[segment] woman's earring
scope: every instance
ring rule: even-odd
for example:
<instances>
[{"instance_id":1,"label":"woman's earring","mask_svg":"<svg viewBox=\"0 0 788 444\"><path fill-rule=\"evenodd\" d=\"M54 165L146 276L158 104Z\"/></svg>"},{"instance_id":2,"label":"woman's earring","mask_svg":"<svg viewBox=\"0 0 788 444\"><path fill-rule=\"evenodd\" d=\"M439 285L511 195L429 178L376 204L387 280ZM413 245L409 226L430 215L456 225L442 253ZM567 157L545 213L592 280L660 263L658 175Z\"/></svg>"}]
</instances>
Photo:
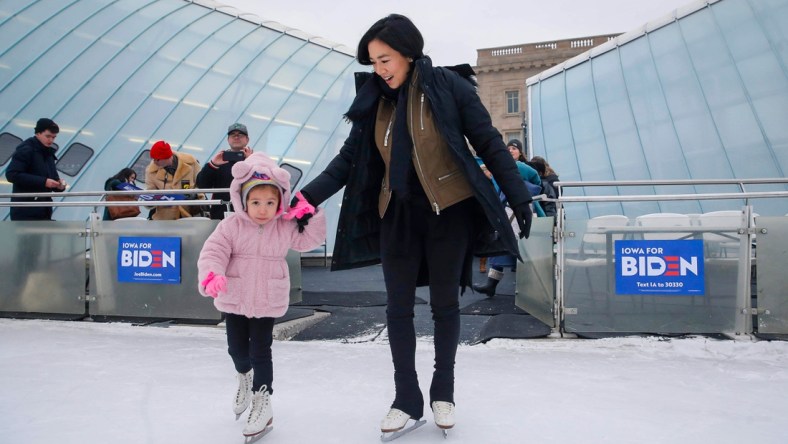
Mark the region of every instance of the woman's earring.
<instances>
[{"instance_id":1,"label":"woman's earring","mask_svg":"<svg viewBox=\"0 0 788 444\"><path fill-rule=\"evenodd\" d=\"M408 62L411 63L413 62L413 59L409 57L408 59L407 57Z\"/></svg>"}]
</instances>

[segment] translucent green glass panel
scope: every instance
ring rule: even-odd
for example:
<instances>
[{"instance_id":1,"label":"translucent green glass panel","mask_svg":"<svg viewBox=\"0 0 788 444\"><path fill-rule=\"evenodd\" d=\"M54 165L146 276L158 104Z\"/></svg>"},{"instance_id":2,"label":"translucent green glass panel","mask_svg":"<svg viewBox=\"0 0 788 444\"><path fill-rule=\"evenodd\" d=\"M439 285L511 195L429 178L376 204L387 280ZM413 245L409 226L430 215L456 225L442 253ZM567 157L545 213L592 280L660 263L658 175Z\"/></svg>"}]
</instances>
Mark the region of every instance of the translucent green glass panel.
<instances>
[{"instance_id":1,"label":"translucent green glass panel","mask_svg":"<svg viewBox=\"0 0 788 444\"><path fill-rule=\"evenodd\" d=\"M1 221L0 229L0 269L4 270L3 285L0 285L0 311L17 312L45 313L83 314L85 310L85 291L86 279L85 256L85 223L81 221Z\"/></svg>"},{"instance_id":2,"label":"translucent green glass panel","mask_svg":"<svg viewBox=\"0 0 788 444\"><path fill-rule=\"evenodd\" d=\"M767 333L788 334L788 276L785 272L785 265L788 261L788 217L760 217L756 218L757 234L757 261L756 265L757 287L757 301L758 315L757 330L761 333Z\"/></svg>"},{"instance_id":3,"label":"translucent green glass panel","mask_svg":"<svg viewBox=\"0 0 788 444\"><path fill-rule=\"evenodd\" d=\"M57 141L63 146L86 146L96 150L81 168L69 168L71 191L82 191L100 189L108 176L133 163L158 139L168 140L175 149L193 153L201 163L226 145L226 127L237 120L249 125L251 147L278 157L290 157L307 171L322 152L336 152L350 129L340 118L355 94L351 73L360 68L351 56L196 3L180 0L151 0L17 1L0 0L0 131L23 139L31 135L37 117L50 116L62 127ZM85 208L61 207L56 210L56 218L84 220ZM0 180L0 192L10 192L10 185ZM0 218L7 218L8 208L0 208ZM0 165L0 177L7 165Z\"/></svg>"},{"instance_id":4,"label":"translucent green glass panel","mask_svg":"<svg viewBox=\"0 0 788 444\"><path fill-rule=\"evenodd\" d=\"M625 37L620 45L600 53L592 51L589 60L556 71L529 86L531 95L529 103L534 154L545 156L563 180L721 179L727 178L784 177L788 166L788 127L783 120L788 111L788 70L785 27L788 23L788 4L779 1L725 0L698 7L687 14L639 35L637 30ZM729 208L729 204L744 205L744 201L676 201L653 203L644 202L597 206L597 214L586 207L589 216L613 213L633 215L656 212L701 213ZM576 191L591 194L625 193L629 194L733 192L739 188L732 184L728 187L688 186L665 186ZM764 214L784 214L788 206L783 200L774 199L758 202L755 211ZM749 190L785 190L784 185L772 186L749 186ZM568 208L567 215L579 218L578 208Z\"/></svg>"},{"instance_id":5,"label":"translucent green glass panel","mask_svg":"<svg viewBox=\"0 0 788 444\"><path fill-rule=\"evenodd\" d=\"M736 226L721 227L714 236L724 237L724 242L712 237L701 228L684 228L693 236L704 241L705 294L700 296L661 296L616 294L616 267L612 247L617 239L642 239L648 232L647 227L637 227L632 220L623 225L610 221L603 223L572 219L566 221L566 232L574 234L567 243L564 264L564 288L565 328L567 332L668 333L734 333L737 313L736 295L740 252ZM686 237L687 232L661 232L660 236ZM726 246L723 255L723 242Z\"/></svg>"},{"instance_id":6,"label":"translucent green glass panel","mask_svg":"<svg viewBox=\"0 0 788 444\"><path fill-rule=\"evenodd\" d=\"M542 217L534 219L529 239L519 241L520 254L524 262L517 264L515 304L550 327L556 327L554 310L555 306L555 289L554 271L555 267L554 246L552 233L554 222L554 217Z\"/></svg>"},{"instance_id":7,"label":"translucent green glass panel","mask_svg":"<svg viewBox=\"0 0 788 444\"><path fill-rule=\"evenodd\" d=\"M785 74L785 65L776 52L780 46L784 46L786 40L783 33L782 42L770 40L763 23L765 18L755 15L756 2L723 2L714 11L716 22L724 35L736 68L746 89L746 94L751 104L759 128L763 131L765 142L753 155L771 156L775 163L767 169L759 168L753 174L769 174L772 170L777 177L784 177L788 168L788 127L781 116L788 114L788 79ZM774 2L771 13L788 20L786 4L778 5Z\"/></svg>"},{"instance_id":8,"label":"translucent green glass panel","mask_svg":"<svg viewBox=\"0 0 788 444\"><path fill-rule=\"evenodd\" d=\"M14 45L0 56L0 103L4 103L0 110L0 120L10 132L18 132L20 122L8 122L51 81L58 77L58 72L70 63L72 59L92 43L89 33L72 32L73 27L77 29L95 15L104 2L88 0L79 2L38 2L3 24L0 29L5 41L15 41ZM25 31L18 33L9 28L15 21L25 24ZM46 111L43 115L52 116L51 105L47 108L38 107L39 112ZM49 18L52 13L57 13L57 19ZM38 10L49 5L49 10ZM54 65L60 69L51 69Z\"/></svg>"},{"instance_id":9,"label":"translucent green glass panel","mask_svg":"<svg viewBox=\"0 0 788 444\"><path fill-rule=\"evenodd\" d=\"M89 307L92 315L193 319L220 320L221 315L215 308L211 299L200 296L197 290L197 260L202 246L219 221L182 219L178 221L148 221L144 220L96 221L92 227L98 235L94 238L90 265L90 294L93 299ZM159 285L118 281L117 258L119 236L160 236L162 233L178 233L181 240L181 283L174 285ZM290 303L300 302L302 298L302 284L300 254L291 250L287 256L291 288Z\"/></svg>"},{"instance_id":10,"label":"translucent green glass panel","mask_svg":"<svg viewBox=\"0 0 788 444\"><path fill-rule=\"evenodd\" d=\"M752 162L753 159L767 159L771 157L758 122L747 97L747 91L737 68L730 56L730 49L712 13L708 11L691 15L681 22L681 28L699 80L710 108L730 163L736 166L736 174L742 177L775 177L774 162Z\"/></svg>"}]
</instances>

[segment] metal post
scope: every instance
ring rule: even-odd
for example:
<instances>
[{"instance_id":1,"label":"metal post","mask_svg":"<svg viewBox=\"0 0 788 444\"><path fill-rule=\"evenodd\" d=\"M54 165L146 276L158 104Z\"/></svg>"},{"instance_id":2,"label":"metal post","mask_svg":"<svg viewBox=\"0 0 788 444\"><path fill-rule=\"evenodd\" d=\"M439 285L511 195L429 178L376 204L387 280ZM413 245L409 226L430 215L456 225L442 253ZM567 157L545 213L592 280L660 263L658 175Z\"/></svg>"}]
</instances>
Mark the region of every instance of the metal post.
<instances>
[{"instance_id":1,"label":"metal post","mask_svg":"<svg viewBox=\"0 0 788 444\"><path fill-rule=\"evenodd\" d=\"M752 240L752 236L755 228L752 223L752 207L746 204L743 208L743 220L739 231L740 239L738 273L737 280L736 299L737 315L735 319L735 338L740 338L745 335L750 335L753 331L752 321L751 286L751 268L752 262L751 258Z\"/></svg>"},{"instance_id":2,"label":"metal post","mask_svg":"<svg viewBox=\"0 0 788 444\"><path fill-rule=\"evenodd\" d=\"M557 248L556 253L556 260L554 276L555 280L555 299L553 307L554 323L558 331L562 334L564 333L564 281L563 277L565 248L565 211L562 203L559 198L556 202L556 224L554 228L556 244Z\"/></svg>"}]
</instances>

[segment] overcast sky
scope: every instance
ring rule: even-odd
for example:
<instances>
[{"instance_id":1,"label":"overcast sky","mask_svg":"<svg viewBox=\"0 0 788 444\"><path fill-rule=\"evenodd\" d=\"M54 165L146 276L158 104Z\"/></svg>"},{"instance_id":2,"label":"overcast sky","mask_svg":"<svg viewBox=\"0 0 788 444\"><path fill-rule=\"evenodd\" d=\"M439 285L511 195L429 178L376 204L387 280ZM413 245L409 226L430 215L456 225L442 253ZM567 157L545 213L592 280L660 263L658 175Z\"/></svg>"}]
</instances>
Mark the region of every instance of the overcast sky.
<instances>
[{"instance_id":1,"label":"overcast sky","mask_svg":"<svg viewBox=\"0 0 788 444\"><path fill-rule=\"evenodd\" d=\"M699 2L696 0L495 0L488 2L465 0L400 0L393 2L361 0L221 0L220 3L231 5L244 12L253 13L263 18L345 45L354 53L359 39L375 21L390 13L401 13L411 18L424 35L426 52L436 65L476 64L477 49L632 31L650 21L672 13L674 9Z\"/></svg>"}]
</instances>

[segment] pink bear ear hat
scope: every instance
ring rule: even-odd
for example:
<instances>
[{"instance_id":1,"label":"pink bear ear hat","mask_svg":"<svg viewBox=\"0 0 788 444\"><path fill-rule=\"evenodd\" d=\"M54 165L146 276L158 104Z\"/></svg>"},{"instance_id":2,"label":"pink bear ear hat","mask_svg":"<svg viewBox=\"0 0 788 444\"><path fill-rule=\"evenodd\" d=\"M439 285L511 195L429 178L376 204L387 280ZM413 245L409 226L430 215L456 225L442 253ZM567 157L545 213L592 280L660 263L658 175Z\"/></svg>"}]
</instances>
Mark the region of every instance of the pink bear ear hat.
<instances>
[{"instance_id":1,"label":"pink bear ear hat","mask_svg":"<svg viewBox=\"0 0 788 444\"><path fill-rule=\"evenodd\" d=\"M231 185L231 200L235 208L241 208L245 209L246 194L255 186L267 183L275 185L280 189L280 206L276 214L282 214L289 204L290 196L290 173L278 166L272 159L261 153L254 153L242 162L237 162L232 168L233 181Z\"/></svg>"}]
</instances>

